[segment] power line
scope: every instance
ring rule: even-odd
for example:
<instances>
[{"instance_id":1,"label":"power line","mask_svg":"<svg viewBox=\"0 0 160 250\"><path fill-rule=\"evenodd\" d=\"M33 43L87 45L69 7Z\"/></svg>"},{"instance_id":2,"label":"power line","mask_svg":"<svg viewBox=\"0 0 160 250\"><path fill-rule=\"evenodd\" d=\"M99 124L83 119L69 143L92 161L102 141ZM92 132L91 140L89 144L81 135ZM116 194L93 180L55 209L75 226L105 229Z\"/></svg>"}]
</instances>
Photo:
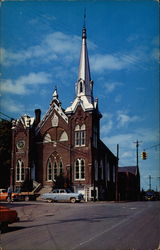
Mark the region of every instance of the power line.
<instances>
[{"instance_id":1,"label":"power line","mask_svg":"<svg viewBox=\"0 0 160 250\"><path fill-rule=\"evenodd\" d=\"M144 151L150 149L154 148L157 149L160 145L160 144L156 144L156 145L151 146L144 149Z\"/></svg>"},{"instance_id":2,"label":"power line","mask_svg":"<svg viewBox=\"0 0 160 250\"><path fill-rule=\"evenodd\" d=\"M14 118L9 116L8 115L1 112L0 113L0 114L12 120L14 120ZM2 119L3 119L3 118L2 117Z\"/></svg>"},{"instance_id":3,"label":"power line","mask_svg":"<svg viewBox=\"0 0 160 250\"><path fill-rule=\"evenodd\" d=\"M58 30L60 29L64 29L70 33L74 32L73 31L69 25L61 20L57 20L58 22L58 23L55 21L56 19L57 18L53 19L52 20L50 16L46 18L45 14L41 11L39 10L41 9L35 10L35 9L31 11L34 12L37 18L38 15L39 19L38 21L42 23L47 26L47 27L53 31L54 30L60 31ZM146 63L145 63L141 61L141 63L137 63L138 58L137 57L137 56L130 55L120 52L116 52L118 51L112 48L109 48L109 47L105 49L104 46L99 46L100 48L103 52L108 54L108 50L109 51L114 54L113 55L113 56L117 56L121 59L127 62L128 62L136 67L142 69L140 68L146 69ZM84 10L84 18L83 22L85 23L86 21L86 7ZM53 27L52 25L52 21L54 20ZM104 42L102 38L101 37L101 41Z\"/></svg>"}]
</instances>

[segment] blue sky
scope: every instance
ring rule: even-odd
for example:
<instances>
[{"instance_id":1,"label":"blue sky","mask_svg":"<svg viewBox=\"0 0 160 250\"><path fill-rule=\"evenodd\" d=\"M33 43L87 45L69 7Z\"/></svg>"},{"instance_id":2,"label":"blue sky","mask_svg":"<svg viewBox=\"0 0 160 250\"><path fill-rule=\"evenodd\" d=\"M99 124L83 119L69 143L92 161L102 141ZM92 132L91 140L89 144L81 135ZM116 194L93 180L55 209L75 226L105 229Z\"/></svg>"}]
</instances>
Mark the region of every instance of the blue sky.
<instances>
[{"instance_id":1,"label":"blue sky","mask_svg":"<svg viewBox=\"0 0 160 250\"><path fill-rule=\"evenodd\" d=\"M99 108L103 116L101 120L101 138L116 155L116 148L118 143L120 148L120 166L131 166L136 165L136 140L142 141L139 147L139 155L145 148L148 153L148 158L145 162L139 156L139 164L141 179L141 186L146 190L149 186L149 174L152 178L152 188L160 189L158 180L160 176L159 163L159 146L152 147L159 144L159 90L158 67L158 44L159 40L158 25L158 2L153 0L125 1L88 1L1 1L1 57L2 61L1 74L1 111L15 119L26 113L34 117L34 109L38 108L42 109L42 116L48 110L54 88L57 85L60 100L64 108L68 107L75 96L75 84L78 74L84 7L87 14L86 23L88 39L87 39L92 80L94 81L94 96L99 98Z\"/></svg>"}]
</instances>

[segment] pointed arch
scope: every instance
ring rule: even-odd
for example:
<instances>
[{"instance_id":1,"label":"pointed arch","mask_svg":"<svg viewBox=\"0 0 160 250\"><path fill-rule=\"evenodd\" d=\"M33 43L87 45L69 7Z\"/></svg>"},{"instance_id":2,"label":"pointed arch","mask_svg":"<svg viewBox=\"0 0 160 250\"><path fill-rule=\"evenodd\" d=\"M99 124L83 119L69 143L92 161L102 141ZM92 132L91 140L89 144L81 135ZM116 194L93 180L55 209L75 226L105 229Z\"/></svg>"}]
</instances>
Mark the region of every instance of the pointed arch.
<instances>
[{"instance_id":1,"label":"pointed arch","mask_svg":"<svg viewBox=\"0 0 160 250\"><path fill-rule=\"evenodd\" d=\"M46 177L47 181L53 181L57 178L56 177L63 174L63 163L61 157L58 155L53 154L48 158L47 165L47 175Z\"/></svg>"},{"instance_id":2,"label":"pointed arch","mask_svg":"<svg viewBox=\"0 0 160 250\"><path fill-rule=\"evenodd\" d=\"M75 127L75 131L79 131L80 129L80 125L76 125Z\"/></svg>"},{"instance_id":3,"label":"pointed arch","mask_svg":"<svg viewBox=\"0 0 160 250\"><path fill-rule=\"evenodd\" d=\"M83 83L84 82L80 81L79 86L79 92L82 93L83 91Z\"/></svg>"},{"instance_id":4,"label":"pointed arch","mask_svg":"<svg viewBox=\"0 0 160 250\"><path fill-rule=\"evenodd\" d=\"M85 130L86 128L85 124L84 123L81 127L81 130Z\"/></svg>"},{"instance_id":5,"label":"pointed arch","mask_svg":"<svg viewBox=\"0 0 160 250\"><path fill-rule=\"evenodd\" d=\"M67 131L63 131L60 137L59 141L68 141L68 136L66 132Z\"/></svg>"},{"instance_id":6,"label":"pointed arch","mask_svg":"<svg viewBox=\"0 0 160 250\"><path fill-rule=\"evenodd\" d=\"M43 139L43 142L46 143L51 142L51 135L48 133L46 133Z\"/></svg>"}]
</instances>

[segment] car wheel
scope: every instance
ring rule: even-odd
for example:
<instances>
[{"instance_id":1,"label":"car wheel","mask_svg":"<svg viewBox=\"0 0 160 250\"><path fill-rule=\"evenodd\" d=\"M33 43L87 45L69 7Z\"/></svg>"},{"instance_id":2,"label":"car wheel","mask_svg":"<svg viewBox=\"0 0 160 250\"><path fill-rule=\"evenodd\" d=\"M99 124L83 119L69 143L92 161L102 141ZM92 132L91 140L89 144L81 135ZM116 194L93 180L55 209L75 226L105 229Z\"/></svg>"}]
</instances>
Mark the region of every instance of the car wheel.
<instances>
[{"instance_id":1,"label":"car wheel","mask_svg":"<svg viewBox=\"0 0 160 250\"><path fill-rule=\"evenodd\" d=\"M71 198L70 201L71 203L75 203L76 202L76 198L72 197L74 198Z\"/></svg>"},{"instance_id":2,"label":"car wheel","mask_svg":"<svg viewBox=\"0 0 160 250\"><path fill-rule=\"evenodd\" d=\"M4 233L7 232L8 228L8 223L6 222L2 222L0 225L0 233Z\"/></svg>"}]
</instances>

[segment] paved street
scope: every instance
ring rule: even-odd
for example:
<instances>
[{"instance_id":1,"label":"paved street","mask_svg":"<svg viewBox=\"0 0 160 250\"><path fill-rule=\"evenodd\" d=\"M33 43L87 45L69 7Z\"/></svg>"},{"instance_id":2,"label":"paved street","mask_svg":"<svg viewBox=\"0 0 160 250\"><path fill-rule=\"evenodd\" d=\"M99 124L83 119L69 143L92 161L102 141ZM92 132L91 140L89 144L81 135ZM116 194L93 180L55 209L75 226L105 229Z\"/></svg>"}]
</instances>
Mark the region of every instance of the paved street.
<instances>
[{"instance_id":1,"label":"paved street","mask_svg":"<svg viewBox=\"0 0 160 250\"><path fill-rule=\"evenodd\" d=\"M1 246L3 250L8 250L12 249L19 250L29 250L31 249L40 250L94 250L154 250L158 249L160 236L159 219L159 214L160 202L140 202L118 203L109 202L83 203L72 204L68 203L50 203L40 202L17 202L10 204L4 203L8 206L16 209L20 218L20 222L10 225L8 232L1 235Z\"/></svg>"}]
</instances>

